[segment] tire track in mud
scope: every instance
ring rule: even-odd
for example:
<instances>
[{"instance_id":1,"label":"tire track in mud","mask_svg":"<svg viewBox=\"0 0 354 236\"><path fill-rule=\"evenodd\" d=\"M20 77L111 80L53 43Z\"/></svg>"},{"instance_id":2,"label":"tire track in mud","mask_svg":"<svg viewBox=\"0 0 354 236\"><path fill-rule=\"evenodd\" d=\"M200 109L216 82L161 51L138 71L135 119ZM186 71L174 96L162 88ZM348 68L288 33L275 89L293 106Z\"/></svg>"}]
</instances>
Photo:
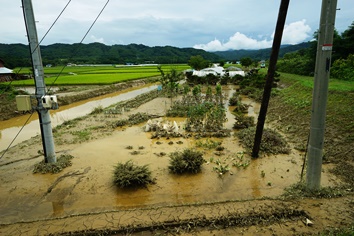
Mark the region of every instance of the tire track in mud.
<instances>
[{"instance_id":1,"label":"tire track in mud","mask_svg":"<svg viewBox=\"0 0 354 236\"><path fill-rule=\"evenodd\" d=\"M128 234L147 231L157 231L161 230L172 233L185 232L190 232L205 228L210 229L219 229L231 227L245 227L255 225L264 226L277 223L302 220L308 218L312 219L305 211L292 202L284 202L280 200L254 200L250 201L244 201L192 204L188 205L174 206L169 206L150 208L121 210L106 212L100 212L66 216L61 218L56 218L27 222L18 223L10 225L0 225L0 231L6 235L10 235L16 231L26 232L29 235L97 235Z\"/></svg>"},{"instance_id":2,"label":"tire track in mud","mask_svg":"<svg viewBox=\"0 0 354 236\"><path fill-rule=\"evenodd\" d=\"M200 232L217 235L260 235L264 234L271 235L310 235L320 232L329 227L341 227L353 224L354 216L352 211L353 199L352 194L344 197L329 199L303 199L299 200L267 199L205 203L132 209L122 209L109 211L67 215L63 217L51 218L8 224L0 224L0 235L7 235L174 235L179 234L196 235ZM306 219L310 219L315 224L306 226Z\"/></svg>"}]
</instances>

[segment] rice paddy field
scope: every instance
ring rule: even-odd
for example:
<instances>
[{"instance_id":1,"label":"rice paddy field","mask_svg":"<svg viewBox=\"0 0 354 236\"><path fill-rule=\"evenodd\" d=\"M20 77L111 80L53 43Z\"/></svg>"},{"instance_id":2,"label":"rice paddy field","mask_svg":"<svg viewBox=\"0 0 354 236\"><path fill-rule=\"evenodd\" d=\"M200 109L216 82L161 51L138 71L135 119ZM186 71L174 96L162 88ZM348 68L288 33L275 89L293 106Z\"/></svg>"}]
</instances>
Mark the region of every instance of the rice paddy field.
<instances>
[{"instance_id":1,"label":"rice paddy field","mask_svg":"<svg viewBox=\"0 0 354 236\"><path fill-rule=\"evenodd\" d=\"M131 66L117 65L107 66L76 66L54 67L44 67L45 81L47 85L98 85L107 85L131 80L154 77L160 75L156 65L137 65ZM191 68L185 64L170 64L168 65L161 65L162 69L165 73L170 71L171 69L175 69L178 71L182 71ZM30 86L34 85L34 79L29 79L27 80L21 80L13 81L11 85L18 86ZM24 75L32 74L31 68L16 68L13 73L26 74Z\"/></svg>"}]
</instances>

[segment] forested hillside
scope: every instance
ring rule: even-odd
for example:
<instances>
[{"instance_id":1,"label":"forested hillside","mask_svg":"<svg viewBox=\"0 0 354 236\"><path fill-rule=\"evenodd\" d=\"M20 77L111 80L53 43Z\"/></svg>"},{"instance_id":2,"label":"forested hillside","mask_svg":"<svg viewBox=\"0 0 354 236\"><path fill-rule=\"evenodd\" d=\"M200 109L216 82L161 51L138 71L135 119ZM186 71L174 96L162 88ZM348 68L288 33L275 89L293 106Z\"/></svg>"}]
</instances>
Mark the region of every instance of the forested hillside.
<instances>
[{"instance_id":1,"label":"forested hillside","mask_svg":"<svg viewBox=\"0 0 354 236\"><path fill-rule=\"evenodd\" d=\"M191 56L201 55L205 59L211 61L220 61L222 58L216 54L193 48L180 48L169 46L163 46L150 47L143 45L134 44L126 45L115 45L109 46L99 43L92 43L90 44L56 44L45 46L41 46L41 51L43 64L62 65L67 63L84 64L111 64L142 63L157 63L162 64L183 63L187 63ZM0 44L0 58L5 61L5 66L9 68L24 66L31 66L29 54L29 49L27 45L19 44Z\"/></svg>"}]
</instances>

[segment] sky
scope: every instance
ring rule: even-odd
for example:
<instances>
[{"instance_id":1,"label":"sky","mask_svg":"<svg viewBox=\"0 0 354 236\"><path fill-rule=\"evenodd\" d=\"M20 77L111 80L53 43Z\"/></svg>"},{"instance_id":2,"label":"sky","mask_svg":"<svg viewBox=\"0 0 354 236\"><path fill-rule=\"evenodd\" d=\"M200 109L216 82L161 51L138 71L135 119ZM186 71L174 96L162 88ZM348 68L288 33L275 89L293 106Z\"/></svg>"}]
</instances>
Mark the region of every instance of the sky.
<instances>
[{"instance_id":1,"label":"sky","mask_svg":"<svg viewBox=\"0 0 354 236\"><path fill-rule=\"evenodd\" d=\"M208 51L221 51L243 49L258 49L271 47L281 0L180 0L176 1L160 0L137 0L133 1L119 0L32 0L39 40L41 40L65 6L69 3L66 9L40 44L47 45L58 43L72 44L82 42L86 44L96 42L111 45L119 44L126 45L133 43L149 46L172 46L182 48L196 48ZM313 34L319 27L322 0L290 0L290 3L283 35L282 44L296 44L313 40ZM28 44L22 9L20 0L0 0L0 43L7 44L19 43ZM340 34L354 22L354 0L338 0L335 27ZM107 1L108 4L85 38L86 33Z\"/></svg>"}]
</instances>

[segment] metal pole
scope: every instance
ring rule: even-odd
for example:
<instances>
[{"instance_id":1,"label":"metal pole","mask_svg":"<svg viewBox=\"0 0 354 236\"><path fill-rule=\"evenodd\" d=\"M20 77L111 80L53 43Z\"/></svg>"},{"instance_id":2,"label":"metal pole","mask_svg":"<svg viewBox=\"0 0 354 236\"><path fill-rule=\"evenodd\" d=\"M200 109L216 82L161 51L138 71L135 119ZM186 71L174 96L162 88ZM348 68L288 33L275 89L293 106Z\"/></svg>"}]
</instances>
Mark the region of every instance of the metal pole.
<instances>
[{"instance_id":1,"label":"metal pole","mask_svg":"<svg viewBox=\"0 0 354 236\"><path fill-rule=\"evenodd\" d=\"M259 153L262 136L265 121L272 87L274 79L276 65L280 48L282 37L284 27L290 0L282 0L279 10L277 23L273 42L271 55L268 69L267 78L264 89L262 101L257 124L255 137L254 144L252 152L252 157L257 158Z\"/></svg>"},{"instance_id":2,"label":"metal pole","mask_svg":"<svg viewBox=\"0 0 354 236\"><path fill-rule=\"evenodd\" d=\"M330 69L333 39L335 19L336 14L337 0L323 0L322 5L320 22L320 26L318 34L318 42L316 60L314 83L311 117L310 135L308 149L308 159L306 179L307 183L307 188L310 189L316 190L320 188L322 161L324 141L325 122L328 88Z\"/></svg>"},{"instance_id":3,"label":"metal pole","mask_svg":"<svg viewBox=\"0 0 354 236\"><path fill-rule=\"evenodd\" d=\"M49 110L43 107L42 98L46 94L46 90L44 80L44 73L39 45L38 44L38 40L36 27L32 4L32 0L22 0L22 3L24 16L29 44L31 56L36 89L37 109L39 117L41 134L44 153L46 163L55 163L56 161L55 151L52 130L50 117Z\"/></svg>"}]
</instances>

